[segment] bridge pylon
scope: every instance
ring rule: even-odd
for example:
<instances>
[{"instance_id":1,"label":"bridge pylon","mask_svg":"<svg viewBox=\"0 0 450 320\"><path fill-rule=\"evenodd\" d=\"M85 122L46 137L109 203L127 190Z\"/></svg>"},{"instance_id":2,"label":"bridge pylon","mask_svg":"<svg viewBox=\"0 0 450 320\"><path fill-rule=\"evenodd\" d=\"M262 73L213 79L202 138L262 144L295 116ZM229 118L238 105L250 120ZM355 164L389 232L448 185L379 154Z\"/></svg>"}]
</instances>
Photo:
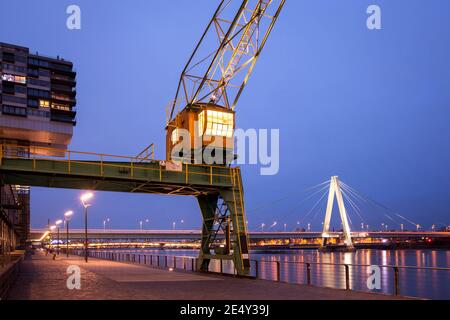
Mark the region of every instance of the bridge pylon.
<instances>
[{"instance_id":1,"label":"bridge pylon","mask_svg":"<svg viewBox=\"0 0 450 320\"><path fill-rule=\"evenodd\" d=\"M322 238L321 249L326 250L329 237L331 219L335 197L337 202L343 229L343 233L345 246L347 251L351 251L355 249L352 242L350 226L349 227L348 217L342 195L342 192L338 176L331 177L328 199L326 211L325 218L323 226Z\"/></svg>"}]
</instances>

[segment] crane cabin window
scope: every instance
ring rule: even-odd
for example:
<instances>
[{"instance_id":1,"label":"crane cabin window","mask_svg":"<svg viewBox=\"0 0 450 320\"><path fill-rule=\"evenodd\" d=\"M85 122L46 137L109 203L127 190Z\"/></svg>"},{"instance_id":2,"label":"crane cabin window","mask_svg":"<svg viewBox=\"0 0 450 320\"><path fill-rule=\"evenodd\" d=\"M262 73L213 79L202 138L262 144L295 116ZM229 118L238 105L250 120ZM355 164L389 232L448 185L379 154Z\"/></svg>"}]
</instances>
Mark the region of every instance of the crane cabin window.
<instances>
[{"instance_id":1,"label":"crane cabin window","mask_svg":"<svg viewBox=\"0 0 450 320\"><path fill-rule=\"evenodd\" d=\"M180 138L178 128L177 128L172 131L171 138L172 144L176 144L179 140Z\"/></svg>"},{"instance_id":2,"label":"crane cabin window","mask_svg":"<svg viewBox=\"0 0 450 320\"><path fill-rule=\"evenodd\" d=\"M199 116L199 129L200 135L204 134L208 136L220 136L230 138L233 136L234 122L234 117L232 113L210 110L202 111ZM206 131L205 128L205 117L206 119Z\"/></svg>"}]
</instances>

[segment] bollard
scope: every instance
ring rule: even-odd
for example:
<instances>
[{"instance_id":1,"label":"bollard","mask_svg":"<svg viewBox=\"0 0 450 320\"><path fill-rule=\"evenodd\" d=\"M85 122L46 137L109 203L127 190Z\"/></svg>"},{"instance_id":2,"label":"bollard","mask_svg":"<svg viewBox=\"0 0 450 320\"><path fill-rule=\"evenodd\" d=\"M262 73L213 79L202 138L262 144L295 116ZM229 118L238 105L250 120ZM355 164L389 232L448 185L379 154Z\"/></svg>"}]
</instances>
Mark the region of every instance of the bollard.
<instances>
[{"instance_id":1,"label":"bollard","mask_svg":"<svg viewBox=\"0 0 450 320\"><path fill-rule=\"evenodd\" d=\"M151 255L150 258L150 265L153 266L153 255Z\"/></svg>"},{"instance_id":2,"label":"bollard","mask_svg":"<svg viewBox=\"0 0 450 320\"><path fill-rule=\"evenodd\" d=\"M146 256L147 255L144 255L144 264L145 266L147 264L146 259L147 261Z\"/></svg>"},{"instance_id":3,"label":"bollard","mask_svg":"<svg viewBox=\"0 0 450 320\"><path fill-rule=\"evenodd\" d=\"M223 259L220 259L220 273L223 274Z\"/></svg>"},{"instance_id":4,"label":"bollard","mask_svg":"<svg viewBox=\"0 0 450 320\"><path fill-rule=\"evenodd\" d=\"M186 264L186 259L187 258L183 257L183 263L185 272L187 267Z\"/></svg>"},{"instance_id":5,"label":"bollard","mask_svg":"<svg viewBox=\"0 0 450 320\"><path fill-rule=\"evenodd\" d=\"M395 295L399 295L399 270L397 266L395 266L394 269L394 289Z\"/></svg>"},{"instance_id":6,"label":"bollard","mask_svg":"<svg viewBox=\"0 0 450 320\"><path fill-rule=\"evenodd\" d=\"M277 274L277 278L276 281L280 281L281 279L281 265L279 261L276 261Z\"/></svg>"},{"instance_id":7,"label":"bollard","mask_svg":"<svg viewBox=\"0 0 450 320\"><path fill-rule=\"evenodd\" d=\"M307 273L307 285L311 285L311 267L310 263L306 263Z\"/></svg>"},{"instance_id":8,"label":"bollard","mask_svg":"<svg viewBox=\"0 0 450 320\"><path fill-rule=\"evenodd\" d=\"M157 267L160 267L160 259L159 255L156 256L157 260Z\"/></svg>"},{"instance_id":9,"label":"bollard","mask_svg":"<svg viewBox=\"0 0 450 320\"><path fill-rule=\"evenodd\" d=\"M173 260L173 269L176 269L176 258L174 255Z\"/></svg>"},{"instance_id":10,"label":"bollard","mask_svg":"<svg viewBox=\"0 0 450 320\"><path fill-rule=\"evenodd\" d=\"M345 286L346 290L350 290L350 286L349 271L349 267L348 265L344 265L345 269Z\"/></svg>"},{"instance_id":11,"label":"bollard","mask_svg":"<svg viewBox=\"0 0 450 320\"><path fill-rule=\"evenodd\" d=\"M258 280L259 276L259 264L258 260L253 261L255 262L255 278L257 278Z\"/></svg>"},{"instance_id":12,"label":"bollard","mask_svg":"<svg viewBox=\"0 0 450 320\"><path fill-rule=\"evenodd\" d=\"M165 266L167 269L168 265L168 258L169 257L165 256Z\"/></svg>"},{"instance_id":13,"label":"bollard","mask_svg":"<svg viewBox=\"0 0 450 320\"><path fill-rule=\"evenodd\" d=\"M191 263L191 271L192 271L196 270L194 268L194 258L192 258Z\"/></svg>"}]
</instances>

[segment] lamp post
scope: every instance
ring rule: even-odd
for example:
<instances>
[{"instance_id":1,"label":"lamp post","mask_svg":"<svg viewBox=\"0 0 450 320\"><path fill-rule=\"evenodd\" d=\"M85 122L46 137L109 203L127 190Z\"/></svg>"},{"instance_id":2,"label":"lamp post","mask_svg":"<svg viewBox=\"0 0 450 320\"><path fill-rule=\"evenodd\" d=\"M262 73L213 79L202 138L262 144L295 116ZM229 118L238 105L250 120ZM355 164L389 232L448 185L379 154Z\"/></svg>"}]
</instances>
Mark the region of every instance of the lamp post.
<instances>
[{"instance_id":1,"label":"lamp post","mask_svg":"<svg viewBox=\"0 0 450 320\"><path fill-rule=\"evenodd\" d=\"M80 199L84 208L85 222L85 261L87 264L88 260L88 237L87 233L88 229L87 224L88 226L88 207L92 205L86 202L91 199L93 196L93 194L91 193L86 193L80 197Z\"/></svg>"},{"instance_id":2,"label":"lamp post","mask_svg":"<svg viewBox=\"0 0 450 320\"><path fill-rule=\"evenodd\" d=\"M52 249L52 245L53 231L57 228L55 227L57 226L53 225L51 226L50 227L51 236L50 241L50 246Z\"/></svg>"},{"instance_id":3,"label":"lamp post","mask_svg":"<svg viewBox=\"0 0 450 320\"><path fill-rule=\"evenodd\" d=\"M149 219L144 220L146 221L140 220L139 223L141 232L143 229L143 224L144 222L147 223L149 222Z\"/></svg>"},{"instance_id":4,"label":"lamp post","mask_svg":"<svg viewBox=\"0 0 450 320\"><path fill-rule=\"evenodd\" d=\"M106 231L106 223L111 221L110 220L109 218L105 218L107 219L103 220L103 227L105 233Z\"/></svg>"},{"instance_id":5,"label":"lamp post","mask_svg":"<svg viewBox=\"0 0 450 320\"><path fill-rule=\"evenodd\" d=\"M59 225L64 221L61 220L57 220L55 223L55 224L57 227L57 255L59 255L60 247L60 229Z\"/></svg>"},{"instance_id":6,"label":"lamp post","mask_svg":"<svg viewBox=\"0 0 450 320\"><path fill-rule=\"evenodd\" d=\"M73 214L73 211L67 211L64 215L65 219L66 229L66 256L68 259L69 255L69 223L70 219Z\"/></svg>"}]
</instances>

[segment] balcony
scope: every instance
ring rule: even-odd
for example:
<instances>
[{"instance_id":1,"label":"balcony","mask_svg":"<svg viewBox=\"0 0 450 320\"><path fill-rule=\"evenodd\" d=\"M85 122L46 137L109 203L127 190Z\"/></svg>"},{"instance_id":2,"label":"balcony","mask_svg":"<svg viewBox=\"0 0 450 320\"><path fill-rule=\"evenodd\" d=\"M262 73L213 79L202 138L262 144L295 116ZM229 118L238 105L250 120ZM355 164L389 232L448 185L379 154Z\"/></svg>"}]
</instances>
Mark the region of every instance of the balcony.
<instances>
[{"instance_id":1,"label":"balcony","mask_svg":"<svg viewBox=\"0 0 450 320\"><path fill-rule=\"evenodd\" d=\"M51 120L54 121L69 123L75 125L76 123L75 117L76 113L72 111L67 112L67 111L56 110L52 110L50 117Z\"/></svg>"},{"instance_id":2,"label":"balcony","mask_svg":"<svg viewBox=\"0 0 450 320\"><path fill-rule=\"evenodd\" d=\"M62 102L67 104L68 103L72 105L74 105L76 104L76 100L74 94L73 95L73 96L62 95L58 94L52 94L51 97L54 101Z\"/></svg>"},{"instance_id":3,"label":"balcony","mask_svg":"<svg viewBox=\"0 0 450 320\"><path fill-rule=\"evenodd\" d=\"M52 84L51 86L51 90L54 91L60 92L65 94L69 94L70 96L74 96L76 95L76 91L73 86L70 86L58 84Z\"/></svg>"},{"instance_id":4,"label":"balcony","mask_svg":"<svg viewBox=\"0 0 450 320\"><path fill-rule=\"evenodd\" d=\"M51 78L52 85L53 84L59 84L68 86L75 87L76 83L76 81L75 77L72 77L59 74L52 73Z\"/></svg>"}]
</instances>

